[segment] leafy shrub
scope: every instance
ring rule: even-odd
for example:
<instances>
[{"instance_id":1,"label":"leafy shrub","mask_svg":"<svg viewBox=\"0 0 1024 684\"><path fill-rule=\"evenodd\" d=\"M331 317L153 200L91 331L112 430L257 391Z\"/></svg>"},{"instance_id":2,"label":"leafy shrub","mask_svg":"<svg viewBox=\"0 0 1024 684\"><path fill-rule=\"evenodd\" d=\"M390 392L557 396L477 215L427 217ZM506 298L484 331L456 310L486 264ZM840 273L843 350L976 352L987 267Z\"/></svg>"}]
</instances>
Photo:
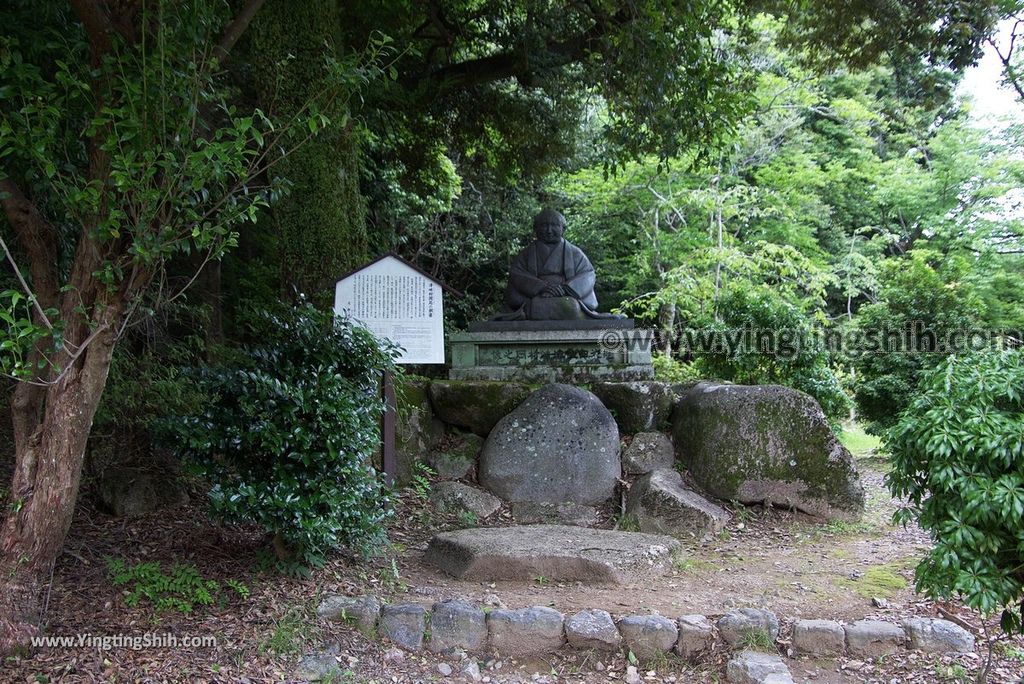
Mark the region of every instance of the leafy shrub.
<instances>
[{"instance_id":1,"label":"leafy shrub","mask_svg":"<svg viewBox=\"0 0 1024 684\"><path fill-rule=\"evenodd\" d=\"M292 308L254 312L248 321L250 344L241 347L231 360L200 370L200 386L212 399L200 413L174 422L172 433L179 441L179 450L212 485L209 496L213 514L228 522L253 522L274 535L274 548L282 568L292 570L321 565L328 552L344 545L366 553L383 535L383 523L390 513L389 500L372 465L371 458L379 443L379 421L384 405L380 395L381 370L396 371L393 347L385 347L367 330L303 302Z\"/></svg>"},{"instance_id":2,"label":"leafy shrub","mask_svg":"<svg viewBox=\"0 0 1024 684\"><path fill-rule=\"evenodd\" d=\"M869 352L853 355L852 362L856 372L855 398L859 414L867 423L869 431L877 433L892 425L899 414L911 401L921 376L941 363L949 351L943 348L942 340L949 332L976 327L981 303L968 285L955 279L956 274L944 275L929 263L936 256L922 250L916 250L907 257L884 265L881 281L884 285L878 302L863 306L858 312L853 330L866 338L884 333L899 335L912 332L918 335L910 349L902 353ZM934 332L934 340L929 336L924 331Z\"/></svg>"},{"instance_id":3,"label":"leafy shrub","mask_svg":"<svg viewBox=\"0 0 1024 684\"><path fill-rule=\"evenodd\" d=\"M1017 351L960 357L952 356L923 378L918 394L884 437L894 466L887 480L893 494L909 502L895 514L895 522L915 520L935 537L934 547L916 568L917 589L933 597L961 596L968 605L988 615L1002 609L1002 628L1008 632L1021 631L1021 603L1024 598L1024 353Z\"/></svg>"},{"instance_id":4,"label":"leafy shrub","mask_svg":"<svg viewBox=\"0 0 1024 684\"><path fill-rule=\"evenodd\" d=\"M135 607L144 599L154 606L157 611L176 610L183 613L191 613L195 604L207 606L217 603L226 603L227 599L218 581L205 579L193 565L174 564L165 574L159 562L139 563L130 567L122 559L108 558L107 564L112 583L116 586L132 585L125 599L127 605ZM235 580L227 580L226 584L244 600L251 593L246 585Z\"/></svg>"},{"instance_id":5,"label":"leafy shrub","mask_svg":"<svg viewBox=\"0 0 1024 684\"><path fill-rule=\"evenodd\" d=\"M814 333L811 320L800 308L779 296L766 286L735 286L724 291L720 305L720 321L707 323L707 332L717 338L711 344L725 353L703 353L697 355L694 364L703 376L745 384L779 384L805 392L816 399L829 419L836 422L849 416L851 404L836 373L831 369L829 353L820 337ZM749 331L751 343L757 343L758 334L773 337L777 347L768 353L758 348L730 350L731 340L735 340L739 331Z\"/></svg>"}]
</instances>

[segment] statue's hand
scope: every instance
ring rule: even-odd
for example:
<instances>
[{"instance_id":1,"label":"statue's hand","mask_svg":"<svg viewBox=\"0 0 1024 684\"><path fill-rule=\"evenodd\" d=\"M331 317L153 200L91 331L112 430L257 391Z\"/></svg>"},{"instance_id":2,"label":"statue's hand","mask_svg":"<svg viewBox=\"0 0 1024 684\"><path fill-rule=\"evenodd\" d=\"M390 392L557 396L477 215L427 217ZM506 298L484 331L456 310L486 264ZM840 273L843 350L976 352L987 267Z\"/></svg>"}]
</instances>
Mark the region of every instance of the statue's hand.
<instances>
[{"instance_id":1,"label":"statue's hand","mask_svg":"<svg viewBox=\"0 0 1024 684\"><path fill-rule=\"evenodd\" d=\"M541 291L541 296L546 297L557 297L564 296L562 293L563 286L558 284L549 284Z\"/></svg>"}]
</instances>

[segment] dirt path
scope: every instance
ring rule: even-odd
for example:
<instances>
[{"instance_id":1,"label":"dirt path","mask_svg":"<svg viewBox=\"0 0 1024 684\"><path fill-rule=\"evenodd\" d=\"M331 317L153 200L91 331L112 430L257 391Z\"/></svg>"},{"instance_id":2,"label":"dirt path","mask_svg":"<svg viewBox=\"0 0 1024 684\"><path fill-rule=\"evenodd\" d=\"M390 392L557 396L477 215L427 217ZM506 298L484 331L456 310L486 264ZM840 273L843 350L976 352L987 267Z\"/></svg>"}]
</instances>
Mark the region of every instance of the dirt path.
<instances>
[{"instance_id":1,"label":"dirt path","mask_svg":"<svg viewBox=\"0 0 1024 684\"><path fill-rule=\"evenodd\" d=\"M752 606L769 608L786 617L825 617L851 620L879 612L870 599L878 597L899 605L912 600L913 565L929 542L926 535L916 527L904 529L889 524L896 506L883 486L882 462L863 459L859 464L867 495L867 509L863 521L856 523L822 523L801 515L775 509L734 507L732 523L715 540L687 547L672 572L662 578L649 578L620 585L584 586L579 583L553 583L540 577L524 582L503 581L490 583L458 581L426 565L420 560L429 538L407 537L408 545L399 555L402 578L410 587L413 599L461 598L493 603L496 598L511 608L546 604L568 614L587 607L602 608L616 614L655 612L669 616L690 613L718 615L734 607Z\"/></svg>"}]
</instances>

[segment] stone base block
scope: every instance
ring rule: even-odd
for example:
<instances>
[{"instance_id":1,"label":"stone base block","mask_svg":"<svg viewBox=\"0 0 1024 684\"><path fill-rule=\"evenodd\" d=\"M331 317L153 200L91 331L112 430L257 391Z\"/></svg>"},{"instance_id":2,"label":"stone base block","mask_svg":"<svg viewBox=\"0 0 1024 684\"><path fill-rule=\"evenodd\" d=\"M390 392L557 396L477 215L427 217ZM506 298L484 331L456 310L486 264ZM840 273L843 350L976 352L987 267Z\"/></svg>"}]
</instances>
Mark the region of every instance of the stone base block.
<instances>
[{"instance_id":1,"label":"stone base block","mask_svg":"<svg viewBox=\"0 0 1024 684\"><path fill-rule=\"evenodd\" d=\"M496 332L470 332L451 335L452 366L448 377L453 380L518 381L532 383L587 383L599 381L626 381L651 379L654 374L651 362L653 330L594 329L533 330L511 330Z\"/></svg>"}]
</instances>

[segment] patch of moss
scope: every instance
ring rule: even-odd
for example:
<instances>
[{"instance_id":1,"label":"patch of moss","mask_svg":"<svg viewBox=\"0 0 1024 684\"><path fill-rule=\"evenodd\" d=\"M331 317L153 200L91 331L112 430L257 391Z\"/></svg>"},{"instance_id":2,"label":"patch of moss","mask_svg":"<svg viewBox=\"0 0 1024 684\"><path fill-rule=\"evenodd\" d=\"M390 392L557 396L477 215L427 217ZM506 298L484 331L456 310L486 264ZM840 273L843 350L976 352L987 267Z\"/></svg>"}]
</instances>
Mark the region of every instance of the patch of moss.
<instances>
[{"instance_id":1,"label":"patch of moss","mask_svg":"<svg viewBox=\"0 0 1024 684\"><path fill-rule=\"evenodd\" d=\"M837 585L850 589L859 596L869 599L877 597L882 598L892 598L900 591L908 587L910 583L899 572L907 567L907 562L897 562L871 567L860 577L853 579L844 578L837 581Z\"/></svg>"}]
</instances>

